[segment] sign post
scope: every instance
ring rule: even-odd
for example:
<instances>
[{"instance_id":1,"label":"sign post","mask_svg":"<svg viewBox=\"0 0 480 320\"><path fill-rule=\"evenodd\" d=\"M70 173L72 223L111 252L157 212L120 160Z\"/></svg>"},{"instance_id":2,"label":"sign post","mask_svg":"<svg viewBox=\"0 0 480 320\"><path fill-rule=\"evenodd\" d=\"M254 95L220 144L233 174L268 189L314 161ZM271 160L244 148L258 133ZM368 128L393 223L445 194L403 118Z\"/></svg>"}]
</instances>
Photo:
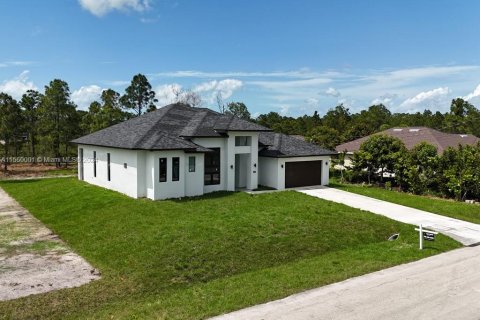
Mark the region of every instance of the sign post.
<instances>
[{"instance_id":1,"label":"sign post","mask_svg":"<svg viewBox=\"0 0 480 320\"><path fill-rule=\"evenodd\" d=\"M437 235L439 233L434 231L423 229L422 223L421 225L420 223L419 228L414 228L416 229L414 230L419 232L419 249L422 250L423 250L423 240L431 241L435 241L435 235Z\"/></svg>"},{"instance_id":2,"label":"sign post","mask_svg":"<svg viewBox=\"0 0 480 320\"><path fill-rule=\"evenodd\" d=\"M423 231L422 224L420 224L419 227L419 249L422 250L423 248Z\"/></svg>"}]
</instances>

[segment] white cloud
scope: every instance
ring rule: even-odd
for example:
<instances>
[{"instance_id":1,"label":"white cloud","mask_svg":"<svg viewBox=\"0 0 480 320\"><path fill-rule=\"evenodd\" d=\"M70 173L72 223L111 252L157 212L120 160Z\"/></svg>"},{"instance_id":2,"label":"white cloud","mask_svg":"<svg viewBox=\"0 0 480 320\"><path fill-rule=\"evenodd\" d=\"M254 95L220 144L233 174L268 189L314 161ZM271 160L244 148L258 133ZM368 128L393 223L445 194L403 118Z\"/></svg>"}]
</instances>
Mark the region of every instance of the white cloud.
<instances>
[{"instance_id":1,"label":"white cloud","mask_svg":"<svg viewBox=\"0 0 480 320\"><path fill-rule=\"evenodd\" d=\"M156 98L158 99L158 105L161 106L167 105L174 102L178 95L182 90L182 86L176 83L171 84L161 85L154 90L156 94Z\"/></svg>"},{"instance_id":2,"label":"white cloud","mask_svg":"<svg viewBox=\"0 0 480 320\"><path fill-rule=\"evenodd\" d=\"M321 72L314 72L304 68L299 70L287 71L259 72L243 72L239 71L217 72L209 72L193 70L185 70L166 72L152 74L149 76L156 77L188 78L293 78L304 79L324 77L339 77L343 75L342 73L333 71Z\"/></svg>"},{"instance_id":3,"label":"white cloud","mask_svg":"<svg viewBox=\"0 0 480 320\"><path fill-rule=\"evenodd\" d=\"M257 104L263 113L273 109L278 109L293 115L299 115L303 112L310 112L314 106L317 111L324 111L342 102L350 107L353 111L368 107L372 104L382 103L392 110L401 112L418 110L427 107L434 111L448 110L450 99L454 98L451 92L470 92L469 89L478 85L478 73L480 69L480 65L448 65L446 66L424 66L399 69L369 69L357 70L347 69L316 71L305 68L287 71L224 71L216 72L192 70L184 70L149 74L149 79L164 79L173 78L176 83L189 84L196 79L204 79L191 89L201 94L205 102L209 104L214 103L219 84L225 79L238 79L242 81L242 86L247 88L249 94L258 94ZM465 97L470 98L472 103L480 102L480 96L476 90ZM435 91L432 98L427 94L433 88L444 88L448 87L448 93L440 94L439 90ZM229 90L221 94L229 95Z\"/></svg>"},{"instance_id":4,"label":"white cloud","mask_svg":"<svg viewBox=\"0 0 480 320\"><path fill-rule=\"evenodd\" d=\"M79 0L79 2L82 7L98 17L105 15L111 11L116 10L125 11L132 10L140 12L147 10L150 6L150 0Z\"/></svg>"},{"instance_id":5,"label":"white cloud","mask_svg":"<svg viewBox=\"0 0 480 320\"><path fill-rule=\"evenodd\" d=\"M386 93L388 94L385 94L372 100L371 104L373 105L377 105L381 104L388 107L395 101L398 96L397 94L392 94Z\"/></svg>"},{"instance_id":6,"label":"white cloud","mask_svg":"<svg viewBox=\"0 0 480 320\"><path fill-rule=\"evenodd\" d=\"M313 106L317 106L319 104L320 100L316 98L308 98L304 101L308 104L307 105Z\"/></svg>"},{"instance_id":7,"label":"white cloud","mask_svg":"<svg viewBox=\"0 0 480 320\"><path fill-rule=\"evenodd\" d=\"M131 83L130 81L122 80L112 80L110 81L104 81L101 83L105 83L103 84L114 87L122 87L127 86Z\"/></svg>"},{"instance_id":8,"label":"white cloud","mask_svg":"<svg viewBox=\"0 0 480 320\"><path fill-rule=\"evenodd\" d=\"M5 62L0 62L0 67L4 67L21 66L27 66L32 64L34 62L28 61L3 61Z\"/></svg>"},{"instance_id":9,"label":"white cloud","mask_svg":"<svg viewBox=\"0 0 480 320\"><path fill-rule=\"evenodd\" d=\"M243 82L239 80L235 79L225 79L219 81L215 80L207 82L202 83L194 87L193 91L203 95L208 96L206 98L208 102L213 102L219 93L223 99L227 99L231 97L235 91L239 89L243 86Z\"/></svg>"},{"instance_id":10,"label":"white cloud","mask_svg":"<svg viewBox=\"0 0 480 320\"><path fill-rule=\"evenodd\" d=\"M355 100L348 98L341 98L343 99L339 99L337 103L340 104L344 105L347 108L352 108L354 106L355 102Z\"/></svg>"},{"instance_id":11,"label":"white cloud","mask_svg":"<svg viewBox=\"0 0 480 320\"><path fill-rule=\"evenodd\" d=\"M463 99L468 101L478 97L480 97L480 85L478 85L473 92L464 97Z\"/></svg>"},{"instance_id":12,"label":"white cloud","mask_svg":"<svg viewBox=\"0 0 480 320\"><path fill-rule=\"evenodd\" d=\"M449 99L448 95L452 92L448 87L441 87L432 90L421 92L416 95L412 97L407 99L398 106L399 111L406 112L415 112L420 111L424 109L433 107L437 110L444 110L448 109L449 103Z\"/></svg>"},{"instance_id":13,"label":"white cloud","mask_svg":"<svg viewBox=\"0 0 480 320\"><path fill-rule=\"evenodd\" d=\"M140 18L140 22L144 23L145 24L150 24L154 23L158 21L158 19L148 18Z\"/></svg>"},{"instance_id":14,"label":"white cloud","mask_svg":"<svg viewBox=\"0 0 480 320\"><path fill-rule=\"evenodd\" d=\"M23 94L28 90L39 90L32 81L29 81L29 71L25 70L18 76L13 79L3 81L0 85L0 92L6 93L10 95L16 99L20 99Z\"/></svg>"},{"instance_id":15,"label":"white cloud","mask_svg":"<svg viewBox=\"0 0 480 320\"><path fill-rule=\"evenodd\" d=\"M328 96L337 97L339 97L341 94L338 90L332 87L329 87L329 88L325 90L324 94Z\"/></svg>"},{"instance_id":16,"label":"white cloud","mask_svg":"<svg viewBox=\"0 0 480 320\"><path fill-rule=\"evenodd\" d=\"M314 78L310 79L293 80L285 81L267 81L269 80L263 81L251 81L248 83L255 85L265 88L273 90L279 90L292 89L310 87L317 87L320 85L326 84L331 82L334 80L327 78Z\"/></svg>"},{"instance_id":17,"label":"white cloud","mask_svg":"<svg viewBox=\"0 0 480 320\"><path fill-rule=\"evenodd\" d=\"M73 91L71 95L71 99L76 103L79 108L83 110L87 110L90 105L93 101L99 100L104 89L96 85L91 85L89 86L82 86L77 90Z\"/></svg>"},{"instance_id":18,"label":"white cloud","mask_svg":"<svg viewBox=\"0 0 480 320\"><path fill-rule=\"evenodd\" d=\"M353 75L346 84L343 84L342 93L364 99L372 99L372 95L375 96L380 92L396 92L406 96L413 96L417 91L426 90L430 87L438 87L447 85L450 87L456 85L463 85L478 77L478 73L480 66L472 65L465 65L463 66L431 66L393 70L376 70L366 71L359 75Z\"/></svg>"},{"instance_id":19,"label":"white cloud","mask_svg":"<svg viewBox=\"0 0 480 320\"><path fill-rule=\"evenodd\" d=\"M291 106L287 105L283 105L281 106L280 107L280 115L285 116L287 116L288 115L291 108Z\"/></svg>"},{"instance_id":20,"label":"white cloud","mask_svg":"<svg viewBox=\"0 0 480 320\"><path fill-rule=\"evenodd\" d=\"M199 94L202 98L202 99L210 104L215 102L218 93L220 93L223 99L227 99L232 96L234 92L242 87L243 85L242 81L234 79L226 79L218 81L216 80L201 83L193 87L192 91ZM175 83L170 84L165 84L157 86L154 90L156 93L156 97L158 100L158 105L161 106L175 102L179 94L185 91L181 84Z\"/></svg>"}]
</instances>

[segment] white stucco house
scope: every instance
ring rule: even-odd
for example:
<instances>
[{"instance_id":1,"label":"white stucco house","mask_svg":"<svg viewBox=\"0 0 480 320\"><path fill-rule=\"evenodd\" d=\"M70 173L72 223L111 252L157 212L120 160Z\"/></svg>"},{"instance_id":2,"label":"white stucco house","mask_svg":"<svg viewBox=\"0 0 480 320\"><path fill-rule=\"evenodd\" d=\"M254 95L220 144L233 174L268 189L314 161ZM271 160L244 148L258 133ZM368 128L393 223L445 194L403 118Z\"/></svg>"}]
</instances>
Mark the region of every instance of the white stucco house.
<instances>
[{"instance_id":1,"label":"white stucco house","mask_svg":"<svg viewBox=\"0 0 480 320\"><path fill-rule=\"evenodd\" d=\"M87 182L123 193L134 198L146 197L155 200L201 195L206 193L223 190L255 189L260 185L278 189L311 185L327 185L329 180L330 156L336 153L287 135L272 132L267 128L231 115L225 115L206 108L195 108L182 104L172 104L159 109L77 139L72 142L78 145L78 178Z\"/></svg>"}]
</instances>

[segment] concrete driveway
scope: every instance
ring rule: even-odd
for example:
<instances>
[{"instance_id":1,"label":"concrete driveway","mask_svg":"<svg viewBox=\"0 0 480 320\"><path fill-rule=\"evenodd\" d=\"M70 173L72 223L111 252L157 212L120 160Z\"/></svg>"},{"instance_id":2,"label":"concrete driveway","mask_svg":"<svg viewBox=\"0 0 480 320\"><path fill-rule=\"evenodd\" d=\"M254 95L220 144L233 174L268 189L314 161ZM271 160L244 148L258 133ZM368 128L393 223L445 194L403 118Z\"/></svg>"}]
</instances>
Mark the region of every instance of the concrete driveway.
<instances>
[{"instance_id":1,"label":"concrete driveway","mask_svg":"<svg viewBox=\"0 0 480 320\"><path fill-rule=\"evenodd\" d=\"M467 247L411 263L398 266L290 296L283 299L256 306L214 318L218 320L272 320L289 319L302 320L307 319L330 320L339 319L344 320L425 319L449 319L476 320L480 319L480 247Z\"/></svg>"},{"instance_id":2,"label":"concrete driveway","mask_svg":"<svg viewBox=\"0 0 480 320\"><path fill-rule=\"evenodd\" d=\"M394 220L414 225L422 224L425 228L432 229L448 236L460 242L466 246L480 243L480 225L412 208L356 194L332 188L320 186L321 187L298 188L297 191L312 196L327 200L344 204L348 206L360 209L384 216ZM480 320L480 313L478 318Z\"/></svg>"}]
</instances>

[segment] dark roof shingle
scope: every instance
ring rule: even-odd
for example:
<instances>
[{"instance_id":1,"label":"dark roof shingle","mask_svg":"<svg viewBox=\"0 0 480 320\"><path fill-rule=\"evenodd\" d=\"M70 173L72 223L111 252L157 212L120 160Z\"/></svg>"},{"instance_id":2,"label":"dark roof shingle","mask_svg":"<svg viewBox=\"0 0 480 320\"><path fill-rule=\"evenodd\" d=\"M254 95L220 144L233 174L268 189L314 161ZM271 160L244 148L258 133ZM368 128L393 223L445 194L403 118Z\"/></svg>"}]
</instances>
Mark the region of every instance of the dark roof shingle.
<instances>
[{"instance_id":1,"label":"dark roof shingle","mask_svg":"<svg viewBox=\"0 0 480 320\"><path fill-rule=\"evenodd\" d=\"M200 137L222 137L224 131L269 131L270 129L248 121L229 115L225 115L206 108L194 108L184 104L172 104L142 115L82 137L72 141L73 143L130 149L161 150L172 150L176 149L204 151L209 150L189 141L189 138Z\"/></svg>"},{"instance_id":2,"label":"dark roof shingle","mask_svg":"<svg viewBox=\"0 0 480 320\"><path fill-rule=\"evenodd\" d=\"M259 153L260 156L281 158L282 157L291 157L314 156L325 156L338 154L336 152L321 148L316 145L286 134L270 132L261 132L259 135L259 144L265 146Z\"/></svg>"},{"instance_id":3,"label":"dark roof shingle","mask_svg":"<svg viewBox=\"0 0 480 320\"><path fill-rule=\"evenodd\" d=\"M259 133L260 156L277 157L290 157L328 155L335 154L335 152L323 149L315 145L287 135L270 132L270 129L252 122L241 119L232 115L225 115L206 108L194 108L184 104L172 104L157 110L101 130L74 140L71 142L78 144L94 145L117 148L147 150L186 150L194 152L207 152L211 150L194 143L189 139L197 137L224 137L228 131L254 131Z\"/></svg>"}]
</instances>

